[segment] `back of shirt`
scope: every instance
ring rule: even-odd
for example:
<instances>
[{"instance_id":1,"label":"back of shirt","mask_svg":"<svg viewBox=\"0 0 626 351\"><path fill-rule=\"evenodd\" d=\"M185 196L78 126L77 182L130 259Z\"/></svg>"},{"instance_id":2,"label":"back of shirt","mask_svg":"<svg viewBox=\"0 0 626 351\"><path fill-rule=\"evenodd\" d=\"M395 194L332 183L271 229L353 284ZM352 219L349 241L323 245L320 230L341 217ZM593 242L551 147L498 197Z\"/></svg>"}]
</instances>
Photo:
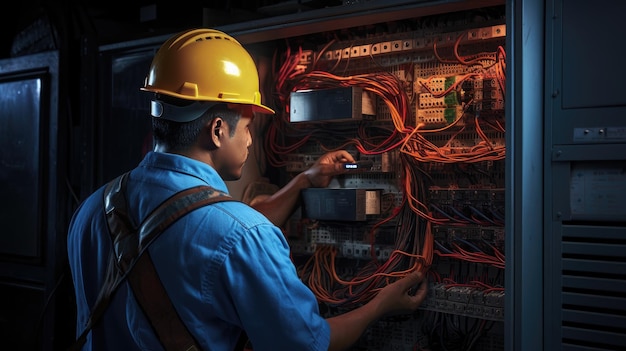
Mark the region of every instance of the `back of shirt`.
<instances>
[{"instance_id":1,"label":"back of shirt","mask_svg":"<svg viewBox=\"0 0 626 351\"><path fill-rule=\"evenodd\" d=\"M171 226L148 248L160 279L181 318L204 350L232 351L242 330L246 330L256 350L326 350L330 341L330 329L324 318L320 316L315 296L299 278L289 256L289 248L282 232L257 211L238 201L227 201L200 208L186 215ZM78 329L82 329L102 285L111 246L103 205L103 189L99 189L83 203L73 218L68 238L68 252L77 299ZM214 169L203 163L179 155L156 153L149 153L138 167L130 173L127 195L129 215L138 223L163 201L178 191L199 185L209 185L221 191L227 191L225 184ZM100 325L96 326L85 350L163 350L129 288L125 282L116 294Z\"/></svg>"},{"instance_id":2,"label":"back of shirt","mask_svg":"<svg viewBox=\"0 0 626 351\"><path fill-rule=\"evenodd\" d=\"M108 263L107 259L111 248L111 243L106 234L106 220L102 206L103 189L99 189L90 198L83 202L74 215L70 224L71 229L68 235L68 253L76 295L77 312L76 331L77 338L86 327L89 317L88 312L94 304L99 291L104 282L104 272ZM134 341L129 329L125 315L116 312L125 309L129 291L125 282L115 293L100 322L96 324L87 337L83 350L101 351L108 350L142 350Z\"/></svg>"}]
</instances>

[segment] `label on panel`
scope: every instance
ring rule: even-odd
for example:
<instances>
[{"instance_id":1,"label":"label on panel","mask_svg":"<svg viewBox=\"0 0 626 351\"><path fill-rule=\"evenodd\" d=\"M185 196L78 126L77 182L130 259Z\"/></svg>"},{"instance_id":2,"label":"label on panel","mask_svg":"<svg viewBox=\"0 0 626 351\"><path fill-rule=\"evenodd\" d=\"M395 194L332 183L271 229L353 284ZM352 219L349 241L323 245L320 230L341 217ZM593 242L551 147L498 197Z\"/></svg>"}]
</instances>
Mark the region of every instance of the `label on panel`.
<instances>
[{"instance_id":1,"label":"label on panel","mask_svg":"<svg viewBox=\"0 0 626 351\"><path fill-rule=\"evenodd\" d=\"M570 183L570 206L572 219L591 220L609 220L622 221L626 219L626 163L622 162L583 162L572 164Z\"/></svg>"}]
</instances>

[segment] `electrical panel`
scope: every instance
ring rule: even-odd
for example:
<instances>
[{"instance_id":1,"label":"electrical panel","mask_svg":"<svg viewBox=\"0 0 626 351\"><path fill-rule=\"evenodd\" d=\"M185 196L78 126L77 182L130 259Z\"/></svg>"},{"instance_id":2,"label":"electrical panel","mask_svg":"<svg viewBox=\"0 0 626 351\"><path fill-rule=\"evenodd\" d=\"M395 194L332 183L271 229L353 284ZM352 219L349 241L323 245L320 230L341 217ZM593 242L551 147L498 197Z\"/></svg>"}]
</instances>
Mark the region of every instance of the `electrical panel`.
<instances>
[{"instance_id":1,"label":"electrical panel","mask_svg":"<svg viewBox=\"0 0 626 351\"><path fill-rule=\"evenodd\" d=\"M326 189L308 189L303 192L303 204L284 227L299 274L317 296L323 313L328 316L347 311L371 299L379 288L413 270L425 271L430 286L428 298L416 313L385 318L371 326L352 350L504 350L505 188L505 111L506 29L504 5L491 8L458 12L288 38L275 52L273 93L278 112L265 131L264 147L270 164L284 181L311 166L322 155L331 150L345 149L359 161L369 163L368 167L352 169L336 177Z\"/></svg>"}]
</instances>

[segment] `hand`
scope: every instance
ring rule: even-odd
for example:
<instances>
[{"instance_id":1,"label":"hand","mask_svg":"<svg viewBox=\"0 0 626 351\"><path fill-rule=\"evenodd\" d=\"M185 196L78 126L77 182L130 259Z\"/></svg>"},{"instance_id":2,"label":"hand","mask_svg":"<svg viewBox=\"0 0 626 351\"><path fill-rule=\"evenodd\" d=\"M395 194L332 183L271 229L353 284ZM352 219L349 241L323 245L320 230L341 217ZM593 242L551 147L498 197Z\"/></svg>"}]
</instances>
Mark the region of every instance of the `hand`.
<instances>
[{"instance_id":1,"label":"hand","mask_svg":"<svg viewBox=\"0 0 626 351\"><path fill-rule=\"evenodd\" d=\"M313 187L327 187L335 175L346 173L346 170L342 164L349 162L355 162L355 160L351 154L344 150L337 150L339 151L330 152L321 156L315 163L315 164L303 173L307 176L307 178Z\"/></svg>"},{"instance_id":2,"label":"hand","mask_svg":"<svg viewBox=\"0 0 626 351\"><path fill-rule=\"evenodd\" d=\"M387 314L414 311L419 307L427 296L428 282L424 278L424 274L416 270L402 278L384 287L373 299L379 301L381 309Z\"/></svg>"}]
</instances>

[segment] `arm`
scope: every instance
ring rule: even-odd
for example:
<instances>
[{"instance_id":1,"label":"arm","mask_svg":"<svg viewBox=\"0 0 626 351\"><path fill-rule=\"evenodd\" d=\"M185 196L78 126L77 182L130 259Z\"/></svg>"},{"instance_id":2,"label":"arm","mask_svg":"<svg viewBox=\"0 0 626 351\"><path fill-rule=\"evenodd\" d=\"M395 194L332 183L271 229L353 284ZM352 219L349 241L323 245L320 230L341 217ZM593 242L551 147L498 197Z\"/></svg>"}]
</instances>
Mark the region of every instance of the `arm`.
<instances>
[{"instance_id":1,"label":"arm","mask_svg":"<svg viewBox=\"0 0 626 351\"><path fill-rule=\"evenodd\" d=\"M296 176L282 188L271 196L252 205L252 207L262 213L273 223L278 226L282 226L291 215L295 209L299 199L301 190L310 187L324 187L328 186L335 175L347 172L343 167L343 163L350 162L354 162L354 157L344 150L338 151L330 152L320 157L312 167Z\"/></svg>"},{"instance_id":2,"label":"arm","mask_svg":"<svg viewBox=\"0 0 626 351\"><path fill-rule=\"evenodd\" d=\"M424 274L416 271L409 274L403 278L385 287L371 300L367 304L346 313L326 319L330 326L331 331L329 351L337 351L347 349L357 341L370 324L384 316L396 313L413 311L419 307L426 297L427 293L427 283L424 279ZM409 294L410 289L419 285L414 295Z\"/></svg>"}]
</instances>

